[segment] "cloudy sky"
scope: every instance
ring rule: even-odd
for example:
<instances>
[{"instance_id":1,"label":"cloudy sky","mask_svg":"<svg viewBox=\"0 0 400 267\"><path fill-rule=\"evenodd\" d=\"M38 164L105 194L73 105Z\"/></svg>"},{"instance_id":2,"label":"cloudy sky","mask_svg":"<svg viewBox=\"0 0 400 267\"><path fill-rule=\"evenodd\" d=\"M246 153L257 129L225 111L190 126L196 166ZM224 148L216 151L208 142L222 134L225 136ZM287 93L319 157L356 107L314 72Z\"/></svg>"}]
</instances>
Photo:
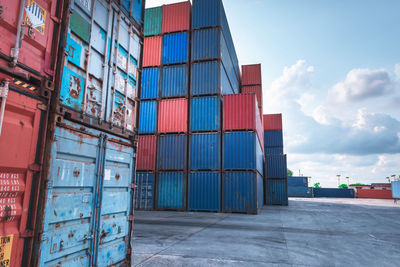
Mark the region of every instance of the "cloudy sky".
<instances>
[{"instance_id":1,"label":"cloudy sky","mask_svg":"<svg viewBox=\"0 0 400 267\"><path fill-rule=\"evenodd\" d=\"M284 135L285 151L288 155L288 167L294 171L312 177L312 182L320 182L323 187L337 186L337 174L350 177L350 182L385 182L387 176L400 174L400 0L338 0L332 1L312 0L223 0L240 64L262 63L263 77L264 113L282 113L284 122ZM147 7L179 1L147 0Z\"/></svg>"}]
</instances>

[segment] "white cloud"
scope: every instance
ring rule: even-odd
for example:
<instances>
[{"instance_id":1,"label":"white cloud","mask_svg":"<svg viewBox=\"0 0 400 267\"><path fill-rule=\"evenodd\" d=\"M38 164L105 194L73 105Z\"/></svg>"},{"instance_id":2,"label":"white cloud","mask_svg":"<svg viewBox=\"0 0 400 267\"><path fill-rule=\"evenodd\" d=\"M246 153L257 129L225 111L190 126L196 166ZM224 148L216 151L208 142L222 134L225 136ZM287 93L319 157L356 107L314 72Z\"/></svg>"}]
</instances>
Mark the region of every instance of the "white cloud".
<instances>
[{"instance_id":1,"label":"white cloud","mask_svg":"<svg viewBox=\"0 0 400 267\"><path fill-rule=\"evenodd\" d=\"M400 79L400 64L396 64L395 67L395 73L398 79Z\"/></svg>"}]
</instances>

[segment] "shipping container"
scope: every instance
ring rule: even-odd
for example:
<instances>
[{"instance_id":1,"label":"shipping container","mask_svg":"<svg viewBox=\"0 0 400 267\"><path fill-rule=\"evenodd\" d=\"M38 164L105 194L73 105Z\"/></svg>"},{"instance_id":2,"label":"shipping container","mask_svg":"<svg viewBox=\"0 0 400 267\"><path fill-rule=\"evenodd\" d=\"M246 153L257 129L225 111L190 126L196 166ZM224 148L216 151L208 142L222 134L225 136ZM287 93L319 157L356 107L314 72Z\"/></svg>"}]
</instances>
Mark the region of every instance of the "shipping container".
<instances>
[{"instance_id":1,"label":"shipping container","mask_svg":"<svg viewBox=\"0 0 400 267\"><path fill-rule=\"evenodd\" d=\"M297 186L304 187L308 187L308 177L298 176L291 176L289 177L288 178L288 186L299 187Z\"/></svg>"},{"instance_id":2,"label":"shipping container","mask_svg":"<svg viewBox=\"0 0 400 267\"><path fill-rule=\"evenodd\" d=\"M314 188L313 191L314 197L321 197L340 198L354 198L355 196L355 194L354 189L333 188Z\"/></svg>"},{"instance_id":3,"label":"shipping container","mask_svg":"<svg viewBox=\"0 0 400 267\"><path fill-rule=\"evenodd\" d=\"M187 139L186 135L180 134L181 135L171 134L166 135L162 135L158 137L158 141L157 164L158 170L185 170L186 168L187 159L186 155L187 149Z\"/></svg>"},{"instance_id":4,"label":"shipping container","mask_svg":"<svg viewBox=\"0 0 400 267\"><path fill-rule=\"evenodd\" d=\"M242 86L251 85L262 85L262 79L261 68L261 64L255 64L251 65L242 65Z\"/></svg>"},{"instance_id":5,"label":"shipping container","mask_svg":"<svg viewBox=\"0 0 400 267\"><path fill-rule=\"evenodd\" d=\"M264 180L265 188L265 204L268 205L288 205L288 190L287 179L266 179Z\"/></svg>"},{"instance_id":6,"label":"shipping container","mask_svg":"<svg viewBox=\"0 0 400 267\"><path fill-rule=\"evenodd\" d=\"M158 128L158 133L170 133L187 132L188 122L188 99L169 99L167 100L163 100L159 102Z\"/></svg>"},{"instance_id":7,"label":"shipping container","mask_svg":"<svg viewBox=\"0 0 400 267\"><path fill-rule=\"evenodd\" d=\"M263 174L263 156L260 144L255 132L237 131L239 132L228 132L223 134L223 170L257 170L261 174Z\"/></svg>"},{"instance_id":8,"label":"shipping container","mask_svg":"<svg viewBox=\"0 0 400 267\"><path fill-rule=\"evenodd\" d=\"M267 147L283 147L283 134L281 130L274 130L272 131L264 131L264 146Z\"/></svg>"},{"instance_id":9,"label":"shipping container","mask_svg":"<svg viewBox=\"0 0 400 267\"><path fill-rule=\"evenodd\" d=\"M161 93L161 97L165 98L172 97L188 97L188 79L189 73L187 65L173 65L175 66L170 66L162 68L162 78Z\"/></svg>"},{"instance_id":10,"label":"shipping container","mask_svg":"<svg viewBox=\"0 0 400 267\"><path fill-rule=\"evenodd\" d=\"M185 194L186 180L186 176L184 172L159 172L157 180L157 209L181 210L185 210Z\"/></svg>"},{"instance_id":11,"label":"shipping container","mask_svg":"<svg viewBox=\"0 0 400 267\"><path fill-rule=\"evenodd\" d=\"M188 53L189 41L189 34L186 32L182 32L178 33L175 33L163 35L162 50L162 63L165 65L169 64L184 63L188 62L189 56L188 58L189 51Z\"/></svg>"},{"instance_id":12,"label":"shipping container","mask_svg":"<svg viewBox=\"0 0 400 267\"><path fill-rule=\"evenodd\" d=\"M223 172L223 212L233 212L248 213L257 214L263 205L263 181L262 177L259 173L255 172L247 171Z\"/></svg>"},{"instance_id":13,"label":"shipping container","mask_svg":"<svg viewBox=\"0 0 400 267\"><path fill-rule=\"evenodd\" d=\"M188 210L195 211L212 211L221 212L221 172L203 171L199 171L197 172L190 172L188 180Z\"/></svg>"},{"instance_id":14,"label":"shipping container","mask_svg":"<svg viewBox=\"0 0 400 267\"><path fill-rule=\"evenodd\" d=\"M143 28L143 14L144 8L143 1L141 0L113 0L115 1L122 4L122 6L127 12L133 19L134 23L137 28Z\"/></svg>"},{"instance_id":15,"label":"shipping container","mask_svg":"<svg viewBox=\"0 0 400 267\"><path fill-rule=\"evenodd\" d=\"M153 7L155 8L151 8L145 9L144 22L144 35L147 36L157 35L161 34L162 26L163 15L162 12L162 7Z\"/></svg>"},{"instance_id":16,"label":"shipping container","mask_svg":"<svg viewBox=\"0 0 400 267\"><path fill-rule=\"evenodd\" d=\"M400 181L393 181L392 184L392 197L395 199L400 199Z\"/></svg>"},{"instance_id":17,"label":"shipping container","mask_svg":"<svg viewBox=\"0 0 400 267\"><path fill-rule=\"evenodd\" d=\"M355 196L358 198L362 198L381 199L391 199L393 198L392 194L392 190L388 190L372 189L355 189Z\"/></svg>"},{"instance_id":18,"label":"shipping container","mask_svg":"<svg viewBox=\"0 0 400 267\"><path fill-rule=\"evenodd\" d=\"M1 251L0 266L29 266L29 260L32 251L33 233L35 226L35 220L37 212L37 203L41 173L43 150L43 142L45 138L45 131L47 124L47 103L39 99L29 97L19 92L12 86L8 87L5 81L1 81L0 90L8 94L6 98L0 98L0 212L0 229Z\"/></svg>"},{"instance_id":19,"label":"shipping container","mask_svg":"<svg viewBox=\"0 0 400 267\"><path fill-rule=\"evenodd\" d=\"M218 97L208 96L210 97L195 97L191 99L190 112L190 131L221 131L221 99Z\"/></svg>"},{"instance_id":20,"label":"shipping container","mask_svg":"<svg viewBox=\"0 0 400 267\"><path fill-rule=\"evenodd\" d=\"M191 88L190 88L192 96L211 95L222 95L238 93L239 88L233 88L228 78L223 65L218 61L205 61L207 62L192 63L191 68Z\"/></svg>"},{"instance_id":21,"label":"shipping container","mask_svg":"<svg viewBox=\"0 0 400 267\"><path fill-rule=\"evenodd\" d=\"M140 103L139 124L139 133L141 134L156 133L157 129L157 102L155 101L141 101Z\"/></svg>"},{"instance_id":22,"label":"shipping container","mask_svg":"<svg viewBox=\"0 0 400 267\"><path fill-rule=\"evenodd\" d=\"M218 133L201 133L199 134L194 134L190 135L190 152L189 165L191 170L221 170L221 135Z\"/></svg>"},{"instance_id":23,"label":"shipping container","mask_svg":"<svg viewBox=\"0 0 400 267\"><path fill-rule=\"evenodd\" d=\"M152 210L154 207L154 196L155 178L155 174L152 172L136 172L135 187L135 209L138 210Z\"/></svg>"},{"instance_id":24,"label":"shipping container","mask_svg":"<svg viewBox=\"0 0 400 267\"><path fill-rule=\"evenodd\" d=\"M265 178L287 178L287 162L286 155L267 155L265 158Z\"/></svg>"},{"instance_id":25,"label":"shipping container","mask_svg":"<svg viewBox=\"0 0 400 267\"><path fill-rule=\"evenodd\" d=\"M312 187L294 186L288 185L288 197L295 197L312 198L313 196L313 189Z\"/></svg>"},{"instance_id":26,"label":"shipping container","mask_svg":"<svg viewBox=\"0 0 400 267\"><path fill-rule=\"evenodd\" d=\"M162 37L160 36L156 36L152 37L146 37L144 38L143 51L143 60L142 67L148 67L157 66L161 65L161 57Z\"/></svg>"},{"instance_id":27,"label":"shipping container","mask_svg":"<svg viewBox=\"0 0 400 267\"><path fill-rule=\"evenodd\" d=\"M182 31L190 31L190 26L191 4L189 0L184 2L177 3L173 4L165 5L162 8L163 17L162 18L162 33L166 33Z\"/></svg>"},{"instance_id":28,"label":"shipping container","mask_svg":"<svg viewBox=\"0 0 400 267\"><path fill-rule=\"evenodd\" d=\"M53 266L57 265L70 266L92 266L131 265L131 236L133 220L134 198L134 182L135 150L128 141L99 131L83 127L79 124L64 121L56 126L54 136L51 140L49 151L48 171L45 175L46 182L42 183L43 193L39 217L41 226L37 227L36 262L31 266Z\"/></svg>"},{"instance_id":29,"label":"shipping container","mask_svg":"<svg viewBox=\"0 0 400 267\"><path fill-rule=\"evenodd\" d=\"M270 155L280 155L284 153L283 151L283 147L268 147L264 146L264 152L265 156Z\"/></svg>"},{"instance_id":30,"label":"shipping container","mask_svg":"<svg viewBox=\"0 0 400 267\"><path fill-rule=\"evenodd\" d=\"M255 93L257 98L258 108L259 106L259 111L261 107L261 112L259 112L259 113L261 117L263 115L262 113L263 99L262 86L260 85L256 85L254 86L242 86L241 91L241 93L247 94L250 93Z\"/></svg>"},{"instance_id":31,"label":"shipping container","mask_svg":"<svg viewBox=\"0 0 400 267\"><path fill-rule=\"evenodd\" d=\"M157 139L155 135L144 135L139 137L138 141L136 169L139 170L149 170L154 171L156 168L156 145Z\"/></svg>"},{"instance_id":32,"label":"shipping container","mask_svg":"<svg viewBox=\"0 0 400 267\"><path fill-rule=\"evenodd\" d=\"M159 85L160 73L159 68L144 68L142 71L141 85L141 89L140 98L143 99L154 99L158 98L159 92Z\"/></svg>"},{"instance_id":33,"label":"shipping container","mask_svg":"<svg viewBox=\"0 0 400 267\"><path fill-rule=\"evenodd\" d=\"M265 114L263 115L264 131L282 131L282 114Z\"/></svg>"}]
</instances>

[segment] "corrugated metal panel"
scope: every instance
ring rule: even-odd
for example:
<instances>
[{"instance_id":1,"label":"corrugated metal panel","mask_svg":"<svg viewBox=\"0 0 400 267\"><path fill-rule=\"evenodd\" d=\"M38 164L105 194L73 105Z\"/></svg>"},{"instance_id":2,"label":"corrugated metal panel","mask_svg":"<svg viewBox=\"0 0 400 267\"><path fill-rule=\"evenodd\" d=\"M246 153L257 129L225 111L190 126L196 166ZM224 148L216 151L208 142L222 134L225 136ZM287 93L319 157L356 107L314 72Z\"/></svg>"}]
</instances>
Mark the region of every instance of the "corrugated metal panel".
<instances>
[{"instance_id":1,"label":"corrugated metal panel","mask_svg":"<svg viewBox=\"0 0 400 267\"><path fill-rule=\"evenodd\" d=\"M261 175L263 172L263 156L261 148L255 133L253 132L237 131L239 132L228 132L223 134L223 169L228 170L257 170Z\"/></svg>"},{"instance_id":2,"label":"corrugated metal panel","mask_svg":"<svg viewBox=\"0 0 400 267\"><path fill-rule=\"evenodd\" d=\"M165 64L183 63L188 62L188 49L189 41L187 32L183 32L179 33L168 34L163 36L162 53L162 63Z\"/></svg>"},{"instance_id":3,"label":"corrugated metal panel","mask_svg":"<svg viewBox=\"0 0 400 267\"><path fill-rule=\"evenodd\" d=\"M392 184L392 197L396 199L400 199L400 181L393 181Z\"/></svg>"},{"instance_id":4,"label":"corrugated metal panel","mask_svg":"<svg viewBox=\"0 0 400 267\"><path fill-rule=\"evenodd\" d=\"M135 209L142 210L152 210L154 207L154 194L155 178L155 174L151 172L138 172L136 173L135 192Z\"/></svg>"},{"instance_id":5,"label":"corrugated metal panel","mask_svg":"<svg viewBox=\"0 0 400 267\"><path fill-rule=\"evenodd\" d=\"M141 101L140 105L139 124L139 133L156 133L157 123L157 102L155 101Z\"/></svg>"},{"instance_id":6,"label":"corrugated metal panel","mask_svg":"<svg viewBox=\"0 0 400 267\"><path fill-rule=\"evenodd\" d=\"M162 26L162 18L163 16L162 11L162 7L153 7L155 8L151 8L145 9L144 22L144 35L146 36L153 35L157 35L161 34Z\"/></svg>"},{"instance_id":7,"label":"corrugated metal panel","mask_svg":"<svg viewBox=\"0 0 400 267\"><path fill-rule=\"evenodd\" d=\"M290 186L289 184L288 189L288 197L297 197L312 198L313 196L313 189L312 187L294 186Z\"/></svg>"},{"instance_id":8,"label":"corrugated metal panel","mask_svg":"<svg viewBox=\"0 0 400 267\"><path fill-rule=\"evenodd\" d=\"M220 134L214 133L204 133L199 134L192 134L190 137L190 170L219 170L221 167L221 138Z\"/></svg>"},{"instance_id":9,"label":"corrugated metal panel","mask_svg":"<svg viewBox=\"0 0 400 267\"><path fill-rule=\"evenodd\" d=\"M261 85L258 85L254 86L242 86L241 94L242 93L255 93L257 97L257 102L259 107L262 107L263 105L262 89ZM262 115L262 112L259 113ZM265 131L265 128L264 129Z\"/></svg>"},{"instance_id":10,"label":"corrugated metal panel","mask_svg":"<svg viewBox=\"0 0 400 267\"><path fill-rule=\"evenodd\" d=\"M180 31L190 30L190 23L191 5L190 1L185 1L187 2L182 2L173 4L165 5L161 8L163 8L162 29L162 33L166 33Z\"/></svg>"},{"instance_id":11,"label":"corrugated metal panel","mask_svg":"<svg viewBox=\"0 0 400 267\"><path fill-rule=\"evenodd\" d=\"M141 99L155 99L158 97L159 87L159 69L157 68L144 68L142 72L141 89L141 96L140 94Z\"/></svg>"},{"instance_id":12,"label":"corrugated metal panel","mask_svg":"<svg viewBox=\"0 0 400 267\"><path fill-rule=\"evenodd\" d=\"M287 179L265 179L265 183L266 189L265 188L266 196L266 204L269 205L288 205L287 183Z\"/></svg>"},{"instance_id":13,"label":"corrugated metal panel","mask_svg":"<svg viewBox=\"0 0 400 267\"><path fill-rule=\"evenodd\" d=\"M257 213L260 208L262 208L263 202L263 181L261 175L255 172L225 172L223 175L223 212L228 212Z\"/></svg>"},{"instance_id":14,"label":"corrugated metal panel","mask_svg":"<svg viewBox=\"0 0 400 267\"><path fill-rule=\"evenodd\" d=\"M264 131L264 146L267 147L283 147L283 136L282 131L278 131Z\"/></svg>"},{"instance_id":15,"label":"corrugated metal panel","mask_svg":"<svg viewBox=\"0 0 400 267\"><path fill-rule=\"evenodd\" d=\"M290 176L292 177L288 177L288 186L303 187L308 187L308 179L307 177L297 176Z\"/></svg>"},{"instance_id":16,"label":"corrugated metal panel","mask_svg":"<svg viewBox=\"0 0 400 267\"><path fill-rule=\"evenodd\" d=\"M286 178L287 176L287 164L286 155L267 155L265 159L265 178Z\"/></svg>"},{"instance_id":17,"label":"corrugated metal panel","mask_svg":"<svg viewBox=\"0 0 400 267\"><path fill-rule=\"evenodd\" d=\"M330 188L315 188L313 189L314 197L323 197L342 198L355 198L355 194L354 189L331 188Z\"/></svg>"},{"instance_id":18,"label":"corrugated metal panel","mask_svg":"<svg viewBox=\"0 0 400 267\"><path fill-rule=\"evenodd\" d=\"M202 95L223 94L232 94L233 92L228 78L221 63L217 61L208 61L206 62L196 63L192 64L191 73L191 95L194 96Z\"/></svg>"},{"instance_id":19,"label":"corrugated metal panel","mask_svg":"<svg viewBox=\"0 0 400 267\"><path fill-rule=\"evenodd\" d=\"M195 29L218 26L220 23L220 11L221 5L220 1L212 0L194 0L192 4L192 28Z\"/></svg>"},{"instance_id":20,"label":"corrugated metal panel","mask_svg":"<svg viewBox=\"0 0 400 267\"><path fill-rule=\"evenodd\" d=\"M143 0L135 0L137 1L132 1L132 11L131 15L138 24L142 25L144 24L143 21Z\"/></svg>"},{"instance_id":21,"label":"corrugated metal panel","mask_svg":"<svg viewBox=\"0 0 400 267\"><path fill-rule=\"evenodd\" d=\"M186 169L186 165L187 159L186 161L187 142L186 135L180 135L171 134L167 135L162 135L158 137L158 145L157 164L159 170L182 170Z\"/></svg>"},{"instance_id":22,"label":"corrugated metal panel","mask_svg":"<svg viewBox=\"0 0 400 267\"><path fill-rule=\"evenodd\" d=\"M161 53L162 41L162 37L158 36L154 36L156 37L148 37L144 38L143 53L143 58L142 67L160 66L161 62Z\"/></svg>"},{"instance_id":23,"label":"corrugated metal panel","mask_svg":"<svg viewBox=\"0 0 400 267\"><path fill-rule=\"evenodd\" d=\"M279 155L284 153L283 151L283 147L268 147L264 146L265 149L264 154L267 155Z\"/></svg>"},{"instance_id":24,"label":"corrugated metal panel","mask_svg":"<svg viewBox=\"0 0 400 267\"><path fill-rule=\"evenodd\" d=\"M229 50L228 45L225 38L221 34L220 39L220 48L221 60L233 89L234 93L239 93L239 79L238 66L235 66L232 61L232 57Z\"/></svg>"},{"instance_id":25,"label":"corrugated metal panel","mask_svg":"<svg viewBox=\"0 0 400 267\"><path fill-rule=\"evenodd\" d=\"M197 30L192 32L192 61L202 60L219 59L220 57L220 41L219 39L220 29L216 28L211 29Z\"/></svg>"},{"instance_id":26,"label":"corrugated metal panel","mask_svg":"<svg viewBox=\"0 0 400 267\"><path fill-rule=\"evenodd\" d=\"M277 130L282 131L282 114L264 114L263 117L264 131L266 131Z\"/></svg>"},{"instance_id":27,"label":"corrugated metal panel","mask_svg":"<svg viewBox=\"0 0 400 267\"><path fill-rule=\"evenodd\" d=\"M156 136L154 135L146 135L144 136L139 136L138 144L137 159L137 170L155 170L156 166Z\"/></svg>"},{"instance_id":28,"label":"corrugated metal panel","mask_svg":"<svg viewBox=\"0 0 400 267\"><path fill-rule=\"evenodd\" d=\"M162 76L161 97L182 97L188 95L188 65L177 65L175 66L169 66L163 68Z\"/></svg>"},{"instance_id":29,"label":"corrugated metal panel","mask_svg":"<svg viewBox=\"0 0 400 267\"><path fill-rule=\"evenodd\" d=\"M186 175L182 172L161 172L158 174L157 185L157 209L176 209L181 210L185 208L185 191Z\"/></svg>"},{"instance_id":30,"label":"corrugated metal panel","mask_svg":"<svg viewBox=\"0 0 400 267\"><path fill-rule=\"evenodd\" d=\"M242 65L242 85L260 85L262 84L261 65L262 64L255 64L253 65Z\"/></svg>"},{"instance_id":31,"label":"corrugated metal panel","mask_svg":"<svg viewBox=\"0 0 400 267\"><path fill-rule=\"evenodd\" d=\"M391 199L393 198L392 194L392 190L388 190L370 189L355 189L356 197L358 198L362 198L381 199Z\"/></svg>"},{"instance_id":32,"label":"corrugated metal panel","mask_svg":"<svg viewBox=\"0 0 400 267\"><path fill-rule=\"evenodd\" d=\"M188 209L195 211L221 211L221 174L218 172L202 171L204 172L192 172L189 174L188 185Z\"/></svg>"},{"instance_id":33,"label":"corrugated metal panel","mask_svg":"<svg viewBox=\"0 0 400 267\"><path fill-rule=\"evenodd\" d=\"M161 133L186 132L187 132L188 120L187 122L188 110L188 99L169 99L167 100L163 100L159 102L158 132Z\"/></svg>"},{"instance_id":34,"label":"corrugated metal panel","mask_svg":"<svg viewBox=\"0 0 400 267\"><path fill-rule=\"evenodd\" d=\"M204 131L221 130L221 101L219 97L196 97L191 99L191 110L190 114L191 118L190 123L190 131Z\"/></svg>"}]
</instances>

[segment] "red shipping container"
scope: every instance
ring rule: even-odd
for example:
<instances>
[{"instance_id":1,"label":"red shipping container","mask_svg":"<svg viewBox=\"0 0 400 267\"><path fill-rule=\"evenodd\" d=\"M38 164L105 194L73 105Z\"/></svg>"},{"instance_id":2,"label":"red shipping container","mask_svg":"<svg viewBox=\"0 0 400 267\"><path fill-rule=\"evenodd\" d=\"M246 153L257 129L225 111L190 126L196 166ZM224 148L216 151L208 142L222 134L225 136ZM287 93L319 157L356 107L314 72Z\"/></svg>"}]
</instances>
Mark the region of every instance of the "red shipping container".
<instances>
[{"instance_id":1,"label":"red shipping container","mask_svg":"<svg viewBox=\"0 0 400 267\"><path fill-rule=\"evenodd\" d=\"M261 85L257 85L253 86L243 86L242 89L241 93L255 93L257 97L258 108L259 107L260 109L263 105L262 87ZM262 116L262 113L261 114Z\"/></svg>"},{"instance_id":2,"label":"red shipping container","mask_svg":"<svg viewBox=\"0 0 400 267\"><path fill-rule=\"evenodd\" d=\"M136 169L139 170L155 170L156 166L156 141L157 139L155 135L147 135L145 136L139 136L137 152L137 161L136 159L137 164Z\"/></svg>"},{"instance_id":3,"label":"red shipping container","mask_svg":"<svg viewBox=\"0 0 400 267\"><path fill-rule=\"evenodd\" d=\"M162 33L167 33L181 31L186 31L190 30L190 15L191 5L190 1L185 1L187 2L182 2L173 4L165 5L162 8L163 15L162 18Z\"/></svg>"},{"instance_id":4,"label":"red shipping container","mask_svg":"<svg viewBox=\"0 0 400 267\"><path fill-rule=\"evenodd\" d=\"M162 38L161 36L158 36L154 37L148 37L144 38L143 53L143 57L142 66L144 67L159 66L161 63L161 56Z\"/></svg>"},{"instance_id":5,"label":"red shipping container","mask_svg":"<svg viewBox=\"0 0 400 267\"><path fill-rule=\"evenodd\" d=\"M223 98L223 131L236 130L252 130L256 131L262 148L264 147L263 129L261 117L259 114L259 110L256 104L256 95L254 93L250 93L246 94L225 95Z\"/></svg>"},{"instance_id":6,"label":"red shipping container","mask_svg":"<svg viewBox=\"0 0 400 267\"><path fill-rule=\"evenodd\" d=\"M253 65L242 65L242 85L260 85L262 84L261 71L261 64L255 64Z\"/></svg>"},{"instance_id":7,"label":"red shipping container","mask_svg":"<svg viewBox=\"0 0 400 267\"><path fill-rule=\"evenodd\" d=\"M370 189L355 189L356 197L359 198L363 198L382 199L391 199L393 198L392 194L392 190L388 190Z\"/></svg>"},{"instance_id":8,"label":"red shipping container","mask_svg":"<svg viewBox=\"0 0 400 267\"><path fill-rule=\"evenodd\" d=\"M275 130L282 130L282 114L264 114L263 117L264 130L266 131Z\"/></svg>"},{"instance_id":9,"label":"red shipping container","mask_svg":"<svg viewBox=\"0 0 400 267\"><path fill-rule=\"evenodd\" d=\"M174 133L187 132L188 118L188 99L169 99L165 100L159 102L158 130L159 133Z\"/></svg>"},{"instance_id":10,"label":"red shipping container","mask_svg":"<svg viewBox=\"0 0 400 267\"><path fill-rule=\"evenodd\" d=\"M11 73L23 73L29 75L34 75L38 79L44 77L53 82L53 77L55 68L59 35L59 25L58 21L59 14L56 14L57 1L62 8L64 1L40 0L25 0L27 1L17 0L13 1L9 0L5 0L0 3L2 9L0 21L0 34L1 38L0 47L0 52L9 60L0 61L0 66ZM18 41L17 38L19 30L21 33L20 45L17 45ZM9 62L13 62L11 67Z\"/></svg>"}]
</instances>

